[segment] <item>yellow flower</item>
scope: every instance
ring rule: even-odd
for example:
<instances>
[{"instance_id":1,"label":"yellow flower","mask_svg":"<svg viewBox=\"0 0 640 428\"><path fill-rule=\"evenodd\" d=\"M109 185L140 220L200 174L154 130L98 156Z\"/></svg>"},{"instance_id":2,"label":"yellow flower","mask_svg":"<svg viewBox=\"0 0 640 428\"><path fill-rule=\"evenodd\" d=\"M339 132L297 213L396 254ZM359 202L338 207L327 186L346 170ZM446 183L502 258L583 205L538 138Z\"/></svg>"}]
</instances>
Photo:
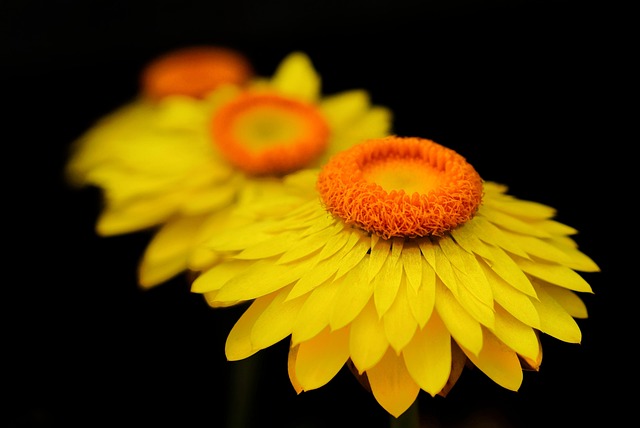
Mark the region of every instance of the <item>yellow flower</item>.
<instances>
[{"instance_id":1,"label":"yellow flower","mask_svg":"<svg viewBox=\"0 0 640 428\"><path fill-rule=\"evenodd\" d=\"M216 265L202 272L192 283L192 292L203 294L212 307L253 301L227 336L226 353L228 360L241 360L290 336L289 377L297 392L317 389L331 380L346 363L366 380L376 400L392 415L398 417L413 403L421 389L434 395L446 395L468 361L505 389L518 390L523 378L522 367L538 370L542 359L540 332L566 342L580 343L581 332L575 318L587 318L587 309L576 292L591 293L591 287L577 271L596 272L600 268L579 249L571 237L577 230L554 220L555 210L545 205L510 197L505 186L484 180L461 155L432 141L419 138L390 136L366 141L334 156L324 167L289 175L279 198L274 191L267 200L237 207L236 224L205 245L221 257Z\"/></svg>"},{"instance_id":2,"label":"yellow flower","mask_svg":"<svg viewBox=\"0 0 640 428\"><path fill-rule=\"evenodd\" d=\"M282 61L271 78L255 77L242 85L224 84L202 96L188 95L144 96L102 119L74 144L67 169L71 182L81 185L92 185L103 189L105 204L97 222L98 234L105 236L127 233L161 226L146 249L139 267L139 282L144 287L152 287L187 269L199 270L211 262L207 253L191 254L191 249L205 237L212 236L226 227L228 210L241 199L248 199L278 185L283 175L301 168L321 165L334 153L349 147L363 139L389 135L392 114L387 108L371 105L367 91L355 89L327 96L321 95L321 79L306 54L294 51ZM190 62L181 70L183 74L200 74L202 70L192 70Z\"/></svg>"}]
</instances>

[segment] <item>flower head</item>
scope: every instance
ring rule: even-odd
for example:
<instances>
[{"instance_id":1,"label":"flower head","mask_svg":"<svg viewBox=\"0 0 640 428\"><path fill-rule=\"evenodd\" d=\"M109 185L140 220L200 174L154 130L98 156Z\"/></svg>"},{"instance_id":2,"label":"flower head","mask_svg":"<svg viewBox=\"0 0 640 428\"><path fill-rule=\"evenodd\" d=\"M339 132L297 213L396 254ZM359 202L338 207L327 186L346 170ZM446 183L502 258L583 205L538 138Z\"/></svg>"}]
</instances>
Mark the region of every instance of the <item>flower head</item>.
<instances>
[{"instance_id":1,"label":"flower head","mask_svg":"<svg viewBox=\"0 0 640 428\"><path fill-rule=\"evenodd\" d=\"M141 94L155 101L168 96L181 95L198 98L203 98L214 89L223 84L233 84L242 85L253 76L253 67L247 58L239 52L229 48L218 46L192 46L168 52L152 60L143 70L140 77Z\"/></svg>"},{"instance_id":2,"label":"flower head","mask_svg":"<svg viewBox=\"0 0 640 428\"><path fill-rule=\"evenodd\" d=\"M319 388L331 380L346 363L366 380L376 400L394 417L403 413L423 390L432 395L446 395L467 363L472 363L500 386L517 391L523 379L523 367L538 370L542 359L540 332L569 343L580 343L581 333L575 318L587 318L587 310L577 292L592 293L591 287L577 271L594 272L600 268L579 249L571 237L577 230L554 220L555 210L546 205L509 196L506 186L484 180L461 155L432 141L420 138L391 136L365 141L334 156L323 168L290 174L279 195L238 207L234 224L205 246L219 255L218 263L202 272L192 283L192 292L201 293L213 307L252 301L230 333L226 343L226 356L231 361L245 358L284 339L290 337L289 376L297 392Z\"/></svg>"},{"instance_id":3,"label":"flower head","mask_svg":"<svg viewBox=\"0 0 640 428\"><path fill-rule=\"evenodd\" d=\"M291 53L280 64L272 78L256 77L239 85L223 72L230 80L205 94L183 87L169 70L181 75L207 76L214 59L229 59L227 54L214 56L209 50L188 52L160 61L160 65L151 66L146 76L164 72L168 78L155 80L173 82L166 87L181 88L172 95L160 96L162 84L148 85L145 93L158 96L145 96L102 119L75 143L67 169L71 181L80 185L92 185L104 190L105 203L97 223L98 233L105 236L132 232L161 226L146 249L140 265L140 284L146 287L154 286L187 269L199 270L210 263L210 253L190 254L195 244L225 228L229 220L227 213L238 201L268 192L278 185L284 175L302 168L321 166L331 155L367 138L381 137L389 133L392 113L385 107L371 105L368 92L356 89L326 96L321 93L321 79L306 55L300 52ZM222 70L233 69L237 62L230 61Z\"/></svg>"}]
</instances>

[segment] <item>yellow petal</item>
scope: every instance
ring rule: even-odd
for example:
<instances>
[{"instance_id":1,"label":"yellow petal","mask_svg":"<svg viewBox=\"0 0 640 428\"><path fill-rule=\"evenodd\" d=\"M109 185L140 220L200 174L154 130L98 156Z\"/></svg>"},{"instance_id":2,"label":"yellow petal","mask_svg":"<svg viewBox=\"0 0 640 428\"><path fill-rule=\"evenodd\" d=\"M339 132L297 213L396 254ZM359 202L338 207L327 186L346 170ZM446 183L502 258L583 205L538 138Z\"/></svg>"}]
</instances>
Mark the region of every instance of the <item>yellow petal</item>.
<instances>
[{"instance_id":1,"label":"yellow petal","mask_svg":"<svg viewBox=\"0 0 640 428\"><path fill-rule=\"evenodd\" d=\"M489 267L512 287L530 296L534 297L536 296L535 291L530 281L516 262L500 248L493 246L487 246L487 248L491 254L491 258L484 260Z\"/></svg>"},{"instance_id":2,"label":"yellow petal","mask_svg":"<svg viewBox=\"0 0 640 428\"><path fill-rule=\"evenodd\" d=\"M474 353L479 353L482 347L482 330L480 324L468 314L466 310L458 303L452 293L438 280L436 283L436 296L435 307L437 312L457 343Z\"/></svg>"},{"instance_id":3,"label":"yellow petal","mask_svg":"<svg viewBox=\"0 0 640 428\"><path fill-rule=\"evenodd\" d=\"M355 89L332 95L326 96L320 101L319 107L332 130L341 131L348 126L350 127L355 119L364 114L369 106L369 96L367 92L363 90Z\"/></svg>"},{"instance_id":4,"label":"yellow petal","mask_svg":"<svg viewBox=\"0 0 640 428\"><path fill-rule=\"evenodd\" d=\"M531 327L538 328L540 324L540 320L537 312L529 296L521 291L513 287L509 284L492 269L483 264L483 268L491 286L495 300L499 305L516 318ZM535 294L533 286L529 283L533 294Z\"/></svg>"},{"instance_id":5,"label":"yellow petal","mask_svg":"<svg viewBox=\"0 0 640 428\"><path fill-rule=\"evenodd\" d=\"M390 349L388 349L381 361L374 367L367 371L368 380L373 394L376 399L384 409L396 418L406 411L417 398L420 388L411 377L405 366L403 358Z\"/></svg>"},{"instance_id":6,"label":"yellow petal","mask_svg":"<svg viewBox=\"0 0 640 428\"><path fill-rule=\"evenodd\" d=\"M422 278L422 284L416 293L413 289L408 289L408 300L412 313L420 328L424 327L431 316L435 304L436 276L432 267L428 263L423 263L422 266L423 271Z\"/></svg>"},{"instance_id":7,"label":"yellow petal","mask_svg":"<svg viewBox=\"0 0 640 428\"><path fill-rule=\"evenodd\" d=\"M574 318L584 319L588 318L588 313L586 305L576 293L561 287L558 287L541 283L540 286Z\"/></svg>"},{"instance_id":8,"label":"yellow petal","mask_svg":"<svg viewBox=\"0 0 640 428\"><path fill-rule=\"evenodd\" d=\"M403 356L408 371L415 382L425 391L434 396L442 390L450 376L452 363L451 344L451 337L444 324L438 315L434 314L423 329L418 330L412 340L403 350Z\"/></svg>"},{"instance_id":9,"label":"yellow petal","mask_svg":"<svg viewBox=\"0 0 640 428\"><path fill-rule=\"evenodd\" d=\"M412 338L417 328L417 322L411 313L411 309L408 302L408 293L407 288L409 287L405 277L401 283L395 300L389 309L382 318L387 339L396 352L399 353Z\"/></svg>"},{"instance_id":10,"label":"yellow petal","mask_svg":"<svg viewBox=\"0 0 640 428\"><path fill-rule=\"evenodd\" d=\"M512 253L526 258L527 254L515 243L508 238L502 231L502 230L493 224L486 218L481 215L482 206L479 213L470 221L461 226L462 227L470 229L470 232L486 243L492 245L499 247Z\"/></svg>"},{"instance_id":11,"label":"yellow petal","mask_svg":"<svg viewBox=\"0 0 640 428\"><path fill-rule=\"evenodd\" d=\"M546 292L544 287L534 285L538 294L539 300L532 302L539 314L540 320L540 331L541 331L560 340L571 343L580 343L582 337L580 329L576 322L566 310L550 295Z\"/></svg>"},{"instance_id":12,"label":"yellow petal","mask_svg":"<svg viewBox=\"0 0 640 428\"><path fill-rule=\"evenodd\" d=\"M514 256L513 258L523 271L531 275L553 284L572 290L582 292L593 293L591 287L580 274L565 266L540 260L530 260Z\"/></svg>"},{"instance_id":13,"label":"yellow petal","mask_svg":"<svg viewBox=\"0 0 640 428\"><path fill-rule=\"evenodd\" d=\"M538 357L541 351L539 342L535 331L529 326L521 322L511 315L497 304L496 309L496 320L493 332L498 339L521 356L534 360Z\"/></svg>"},{"instance_id":14,"label":"yellow petal","mask_svg":"<svg viewBox=\"0 0 640 428\"><path fill-rule=\"evenodd\" d=\"M401 267L393 257L387 257L383 264L379 274L373 279L374 295L374 300L377 312L380 317L384 315L395 300L403 275Z\"/></svg>"},{"instance_id":15,"label":"yellow petal","mask_svg":"<svg viewBox=\"0 0 640 428\"><path fill-rule=\"evenodd\" d=\"M371 299L351 324L350 335L350 353L352 361L360 374L369 369L378 363L386 351L389 346L384 330L384 326L377 314L372 300Z\"/></svg>"},{"instance_id":16,"label":"yellow petal","mask_svg":"<svg viewBox=\"0 0 640 428\"><path fill-rule=\"evenodd\" d=\"M475 365L495 382L505 388L514 391L519 389L523 379L523 375L520 362L516 353L501 342L490 332L485 329L484 333L482 350L476 355L461 347L467 356Z\"/></svg>"},{"instance_id":17,"label":"yellow petal","mask_svg":"<svg viewBox=\"0 0 640 428\"><path fill-rule=\"evenodd\" d=\"M545 238L551 236L548 232L543 229L536 227L534 223L524 221L512 215L503 213L503 212L493 209L487 204L481 207L482 215L490 221L490 222L504 230L504 232L514 232L520 234L533 236L541 238Z\"/></svg>"},{"instance_id":18,"label":"yellow petal","mask_svg":"<svg viewBox=\"0 0 640 428\"><path fill-rule=\"evenodd\" d=\"M182 217L164 224L154 235L145 250L139 268L139 280L141 287L150 288L167 280L181 272L186 270L188 254L198 238L198 233L206 218L202 216L195 217Z\"/></svg>"},{"instance_id":19,"label":"yellow petal","mask_svg":"<svg viewBox=\"0 0 640 428\"><path fill-rule=\"evenodd\" d=\"M268 307L264 308L261 315L256 320L251 331L251 341L253 348L262 349L266 348L280 341L291 334L292 327L304 302L303 298L291 300L285 300L289 290L285 288L276 293L276 297L272 300Z\"/></svg>"},{"instance_id":20,"label":"yellow petal","mask_svg":"<svg viewBox=\"0 0 640 428\"><path fill-rule=\"evenodd\" d=\"M336 280L339 284L340 291L336 296L329 319L332 330L336 330L348 324L359 314L370 299L373 292L373 284L367 280L367 276L368 260L364 259L343 277Z\"/></svg>"},{"instance_id":21,"label":"yellow petal","mask_svg":"<svg viewBox=\"0 0 640 428\"><path fill-rule=\"evenodd\" d=\"M300 343L296 356L295 369L296 379L305 391L316 389L326 384L337 374L347 361L349 357L349 327L330 332L327 328L310 340Z\"/></svg>"},{"instance_id":22,"label":"yellow petal","mask_svg":"<svg viewBox=\"0 0 640 428\"><path fill-rule=\"evenodd\" d=\"M253 261L235 260L229 260L224 263L218 264L202 273L192 282L191 289L192 293L205 293L218 290L223 287L226 282L238 275L244 272L254 263Z\"/></svg>"},{"instance_id":23,"label":"yellow petal","mask_svg":"<svg viewBox=\"0 0 640 428\"><path fill-rule=\"evenodd\" d=\"M411 244L404 245L404 247L400 257L405 274L409 284L415 292L420 287L422 280L422 264L425 262L421 254L419 247Z\"/></svg>"},{"instance_id":24,"label":"yellow petal","mask_svg":"<svg viewBox=\"0 0 640 428\"><path fill-rule=\"evenodd\" d=\"M287 95L308 102L314 102L319 98L321 83L321 79L307 55L301 52L293 52L286 57L279 65L270 82L272 86L278 90L282 95Z\"/></svg>"},{"instance_id":25,"label":"yellow petal","mask_svg":"<svg viewBox=\"0 0 640 428\"><path fill-rule=\"evenodd\" d=\"M271 302L275 297L276 293L257 299L253 302L236 323L231 330L227 338L225 346L225 353L228 360L234 361L246 358L252 355L259 350L253 347L251 341L251 331L255 322L262 313L264 309L268 307Z\"/></svg>"},{"instance_id":26,"label":"yellow petal","mask_svg":"<svg viewBox=\"0 0 640 428\"><path fill-rule=\"evenodd\" d=\"M335 299L336 294L339 292L341 283L337 283L332 281L329 281L314 289L306 298L306 300L299 313L292 331L292 344L296 345L313 337L329 325L329 318Z\"/></svg>"},{"instance_id":27,"label":"yellow petal","mask_svg":"<svg viewBox=\"0 0 640 428\"><path fill-rule=\"evenodd\" d=\"M267 294L293 283L296 280L308 269L308 265L293 262L292 264L275 264L273 260L265 259L251 264L246 270L230 279L219 291L217 297L218 301L248 300L256 298Z\"/></svg>"}]
</instances>

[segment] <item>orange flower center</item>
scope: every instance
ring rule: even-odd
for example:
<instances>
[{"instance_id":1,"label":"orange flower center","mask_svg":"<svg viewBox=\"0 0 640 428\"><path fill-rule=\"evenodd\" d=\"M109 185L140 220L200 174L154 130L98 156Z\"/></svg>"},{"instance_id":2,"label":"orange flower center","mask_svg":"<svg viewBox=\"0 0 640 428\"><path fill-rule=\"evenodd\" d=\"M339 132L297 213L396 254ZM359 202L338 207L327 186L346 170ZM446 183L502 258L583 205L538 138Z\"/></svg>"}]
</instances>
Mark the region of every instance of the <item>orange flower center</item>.
<instances>
[{"instance_id":1,"label":"orange flower center","mask_svg":"<svg viewBox=\"0 0 640 428\"><path fill-rule=\"evenodd\" d=\"M220 47L196 46L181 49L164 54L148 64L141 74L142 93L147 97L157 100L170 95L183 95L196 98L201 98L220 85L226 83L239 85L245 83L253 74L252 68L247 58L238 52L231 49Z\"/></svg>"},{"instance_id":2,"label":"orange flower center","mask_svg":"<svg viewBox=\"0 0 640 428\"><path fill-rule=\"evenodd\" d=\"M275 175L285 174L309 165L313 161L324 151L328 143L329 129L327 122L315 106L272 93L245 92L220 108L214 115L211 126L213 140L224 155L231 163L249 174L260 175L270 174Z\"/></svg>"},{"instance_id":3,"label":"orange flower center","mask_svg":"<svg viewBox=\"0 0 640 428\"><path fill-rule=\"evenodd\" d=\"M325 207L329 212L339 217L347 224L354 224L369 232L377 234L386 239L393 237L410 237L439 236L473 218L482 201L483 188L482 179L472 166L459 154L430 140L420 138L390 136L365 141L332 157L319 174L317 187Z\"/></svg>"}]
</instances>

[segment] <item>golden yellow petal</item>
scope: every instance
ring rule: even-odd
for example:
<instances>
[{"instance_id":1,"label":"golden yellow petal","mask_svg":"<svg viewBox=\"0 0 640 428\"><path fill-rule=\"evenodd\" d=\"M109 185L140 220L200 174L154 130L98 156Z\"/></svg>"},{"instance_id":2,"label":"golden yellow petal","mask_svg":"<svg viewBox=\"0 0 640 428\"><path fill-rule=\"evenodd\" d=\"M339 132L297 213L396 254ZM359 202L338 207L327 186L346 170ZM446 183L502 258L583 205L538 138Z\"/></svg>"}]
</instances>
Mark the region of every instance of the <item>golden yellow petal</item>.
<instances>
[{"instance_id":1,"label":"golden yellow petal","mask_svg":"<svg viewBox=\"0 0 640 428\"><path fill-rule=\"evenodd\" d=\"M266 240L246 247L238 254L233 257L237 259L244 259L248 260L255 259L262 259L283 254L285 252L300 240L298 233L291 233L283 232L277 235L277 239Z\"/></svg>"},{"instance_id":2,"label":"golden yellow petal","mask_svg":"<svg viewBox=\"0 0 640 428\"><path fill-rule=\"evenodd\" d=\"M314 102L320 97L321 83L321 79L307 55L301 52L293 52L286 57L279 65L270 81L270 85L274 87L282 95L286 95L308 102Z\"/></svg>"},{"instance_id":3,"label":"golden yellow petal","mask_svg":"<svg viewBox=\"0 0 640 428\"><path fill-rule=\"evenodd\" d=\"M500 248L493 246L487 246L487 248L491 253L491 258L484 260L489 267L494 272L507 283L512 287L530 296L534 297L536 296L535 291L529 279L512 257Z\"/></svg>"},{"instance_id":4,"label":"golden yellow petal","mask_svg":"<svg viewBox=\"0 0 640 428\"><path fill-rule=\"evenodd\" d=\"M492 269L483 263L482 265L492 288L495 301L504 309L516 318L529 326L535 328L539 328L540 322L539 316L531 300L528 295L513 287L502 278ZM531 292L535 294L534 287L530 284Z\"/></svg>"},{"instance_id":5,"label":"golden yellow petal","mask_svg":"<svg viewBox=\"0 0 640 428\"><path fill-rule=\"evenodd\" d=\"M273 260L267 259L259 260L248 266L246 270L230 279L219 291L217 297L218 301L248 300L256 298L267 294L293 283L308 269L308 265L294 262L290 264L275 264Z\"/></svg>"},{"instance_id":6,"label":"golden yellow petal","mask_svg":"<svg viewBox=\"0 0 640 428\"><path fill-rule=\"evenodd\" d=\"M292 344L295 345L312 338L329 325L329 318L335 299L336 294L340 291L340 284L332 281L329 281L316 288L306 297L306 300L299 313L292 331Z\"/></svg>"},{"instance_id":7,"label":"golden yellow petal","mask_svg":"<svg viewBox=\"0 0 640 428\"><path fill-rule=\"evenodd\" d=\"M358 265L371 249L370 244L370 238L364 233L357 233L358 239L351 249L341 258L338 271L336 273L336 278L340 277L353 269Z\"/></svg>"},{"instance_id":8,"label":"golden yellow petal","mask_svg":"<svg viewBox=\"0 0 640 428\"><path fill-rule=\"evenodd\" d=\"M408 293L407 289L409 286L405 277L403 277L395 299L393 303L382 318L387 339L394 350L398 353L407 345L413 336L418 326L416 319L411 315L411 308L408 301Z\"/></svg>"},{"instance_id":9,"label":"golden yellow petal","mask_svg":"<svg viewBox=\"0 0 640 428\"><path fill-rule=\"evenodd\" d=\"M397 293L403 276L402 268L396 258L389 256L385 260L379 273L372 281L374 290L374 301L378 315L381 317L385 314L396 298Z\"/></svg>"},{"instance_id":10,"label":"golden yellow petal","mask_svg":"<svg viewBox=\"0 0 640 428\"><path fill-rule=\"evenodd\" d=\"M296 298L307 293L308 293L331 278L339 268L339 259L332 257L320 261L314 265L313 269L308 269L295 284L290 294L289 298Z\"/></svg>"},{"instance_id":11,"label":"golden yellow petal","mask_svg":"<svg viewBox=\"0 0 640 428\"><path fill-rule=\"evenodd\" d=\"M253 261L235 260L229 260L224 263L218 264L197 276L191 285L191 291L194 293L205 293L218 290L223 287L226 282L238 275L244 272L254 263Z\"/></svg>"},{"instance_id":12,"label":"golden yellow petal","mask_svg":"<svg viewBox=\"0 0 640 428\"><path fill-rule=\"evenodd\" d=\"M264 349L280 341L291 334L293 325L304 302L304 298L289 300L285 300L290 288L289 286L275 293L275 297L271 302L268 307L264 308L261 314L255 321L251 333L251 342L253 347L259 349Z\"/></svg>"},{"instance_id":13,"label":"golden yellow petal","mask_svg":"<svg viewBox=\"0 0 640 428\"><path fill-rule=\"evenodd\" d=\"M303 342L299 344L297 354L295 360L295 375L297 380L304 390L307 391L315 389L325 385L336 375L345 364L349 357L349 327L344 328L336 331L330 331L326 329L312 339Z\"/></svg>"},{"instance_id":14,"label":"golden yellow petal","mask_svg":"<svg viewBox=\"0 0 640 428\"><path fill-rule=\"evenodd\" d=\"M420 388L411 377L405 365L403 358L395 354L394 350L388 349L384 356L378 364L366 372L372 392L376 399L384 409L396 418L406 411L417 398Z\"/></svg>"},{"instance_id":15,"label":"golden yellow petal","mask_svg":"<svg viewBox=\"0 0 640 428\"><path fill-rule=\"evenodd\" d=\"M457 292L453 295L466 311L475 319L482 324L488 327L492 327L495 321L494 319L493 300L492 298L488 304L479 300L471 290L473 283L471 286L467 286L461 272L454 268L454 272L457 279Z\"/></svg>"},{"instance_id":16,"label":"golden yellow petal","mask_svg":"<svg viewBox=\"0 0 640 428\"><path fill-rule=\"evenodd\" d=\"M438 243L444 254L451 263L454 272L458 280L458 285L463 286L482 303L488 307L492 307L493 297L490 286L478 260L475 255L466 251L456 244L451 238L439 239Z\"/></svg>"},{"instance_id":17,"label":"golden yellow petal","mask_svg":"<svg viewBox=\"0 0 640 428\"><path fill-rule=\"evenodd\" d=\"M336 330L341 328L351 322L359 314L370 299L373 292L373 284L367 278L368 260L364 259L344 276L333 281L338 283L339 291L335 299L329 319L331 329Z\"/></svg>"},{"instance_id":18,"label":"golden yellow petal","mask_svg":"<svg viewBox=\"0 0 640 428\"><path fill-rule=\"evenodd\" d=\"M337 233L334 228L325 227L325 228L301 239L298 236L298 241L284 252L277 262L280 263L287 263L304 257L320 249L331 237Z\"/></svg>"},{"instance_id":19,"label":"golden yellow petal","mask_svg":"<svg viewBox=\"0 0 640 428\"><path fill-rule=\"evenodd\" d=\"M225 345L225 350L226 358L230 361L234 361L246 358L252 355L261 349L254 348L251 342L251 332L256 321L262 313L270 304L275 297L277 293L276 293L254 300L247 310L243 314L235 324L228 335Z\"/></svg>"},{"instance_id":20,"label":"golden yellow petal","mask_svg":"<svg viewBox=\"0 0 640 428\"><path fill-rule=\"evenodd\" d=\"M592 293L591 287L580 274L565 266L536 259L530 260L514 256L513 257L514 260L523 271L533 276L548 282L574 291Z\"/></svg>"},{"instance_id":21,"label":"golden yellow petal","mask_svg":"<svg viewBox=\"0 0 640 428\"><path fill-rule=\"evenodd\" d=\"M422 282L422 265L426 262L423 258L419 247L414 244L405 244L402 252L400 258L406 276L408 280L409 285L413 288L414 292L418 290Z\"/></svg>"},{"instance_id":22,"label":"golden yellow petal","mask_svg":"<svg viewBox=\"0 0 640 428\"><path fill-rule=\"evenodd\" d=\"M482 330L478 321L471 317L441 281L436 280L436 296L435 307L438 314L457 343L474 353L479 353L482 348Z\"/></svg>"},{"instance_id":23,"label":"golden yellow petal","mask_svg":"<svg viewBox=\"0 0 640 428\"><path fill-rule=\"evenodd\" d=\"M365 113L369 106L369 96L366 91L358 89L354 89L336 94L323 97L319 104L319 107L330 127L335 132L341 132L348 131L352 125L354 120Z\"/></svg>"},{"instance_id":24,"label":"golden yellow petal","mask_svg":"<svg viewBox=\"0 0 640 428\"><path fill-rule=\"evenodd\" d=\"M371 253L369 259L369 271L368 269L369 277L369 281L373 280L373 278L377 276L381 269L385 261L389 254L391 247L391 243L389 240L379 239L378 235L372 234Z\"/></svg>"},{"instance_id":25,"label":"golden yellow petal","mask_svg":"<svg viewBox=\"0 0 640 428\"><path fill-rule=\"evenodd\" d=\"M297 394L299 394L304 391L303 387L298 380L295 371L295 364L297 356L297 352L299 347L291 345L289 350L288 357L288 371L289 377L293 387Z\"/></svg>"},{"instance_id":26,"label":"golden yellow petal","mask_svg":"<svg viewBox=\"0 0 640 428\"><path fill-rule=\"evenodd\" d=\"M481 214L482 206L477 215L470 221L460 227L470 229L469 233L473 234L486 243L495 246L499 247L509 252L526 258L527 254L515 243L508 238L502 231L500 228L493 224Z\"/></svg>"},{"instance_id":27,"label":"golden yellow petal","mask_svg":"<svg viewBox=\"0 0 640 428\"><path fill-rule=\"evenodd\" d=\"M444 324L438 315L434 314L429 320L425 327L417 331L414 337L402 352L407 369L414 381L424 390L433 396L439 393L444 387L450 375L452 363L451 344L451 337Z\"/></svg>"},{"instance_id":28,"label":"golden yellow petal","mask_svg":"<svg viewBox=\"0 0 640 428\"><path fill-rule=\"evenodd\" d=\"M537 258L565 265L572 262L567 253L552 244L549 239L545 239L517 234L506 231L504 233L512 239L517 242L520 247L528 254Z\"/></svg>"},{"instance_id":29,"label":"golden yellow petal","mask_svg":"<svg viewBox=\"0 0 640 428\"><path fill-rule=\"evenodd\" d=\"M96 226L96 232L102 236L110 236L138 231L146 229L161 223L168 219L175 210L176 204L166 204L162 202L155 204L150 204L145 201L141 202L136 201L122 206L106 206L100 214Z\"/></svg>"},{"instance_id":30,"label":"golden yellow petal","mask_svg":"<svg viewBox=\"0 0 640 428\"><path fill-rule=\"evenodd\" d=\"M145 288L149 288L159 284L187 269L187 261L188 255L198 238L198 233L207 218L201 216L194 217L180 217L163 225L153 236L146 248L139 266L138 275L140 285Z\"/></svg>"},{"instance_id":31,"label":"golden yellow petal","mask_svg":"<svg viewBox=\"0 0 640 428\"><path fill-rule=\"evenodd\" d=\"M520 355L529 359L535 360L541 352L540 345L536 334L532 327L525 324L515 318L499 305L496 305L496 320L494 329L492 331L500 341Z\"/></svg>"},{"instance_id":32,"label":"golden yellow petal","mask_svg":"<svg viewBox=\"0 0 640 428\"><path fill-rule=\"evenodd\" d=\"M549 241L559 249L564 252L567 257L567 261L563 264L572 269L584 272L599 272L600 270L599 266L589 257L585 254L578 250L577 246L571 239L568 243L566 239L559 238L555 238Z\"/></svg>"},{"instance_id":33,"label":"golden yellow petal","mask_svg":"<svg viewBox=\"0 0 640 428\"><path fill-rule=\"evenodd\" d=\"M497 339L492 333L483 328L484 333L483 338L483 347L479 354L475 355L461 346L468 358L483 372L499 385L509 390L516 391L520 388L523 379L523 375L521 365L517 355L514 351L510 349Z\"/></svg>"},{"instance_id":34,"label":"golden yellow petal","mask_svg":"<svg viewBox=\"0 0 640 428\"><path fill-rule=\"evenodd\" d=\"M487 247L488 244L485 243L472 233L471 228L459 227L452 230L451 234L458 245L468 252L476 254L486 259L493 259L490 251Z\"/></svg>"},{"instance_id":35,"label":"golden yellow petal","mask_svg":"<svg viewBox=\"0 0 640 428\"><path fill-rule=\"evenodd\" d=\"M533 300L532 302L539 314L540 320L540 331L563 341L571 343L580 343L582 338L580 329L576 322L566 310L550 295L545 291L545 287L540 286L534 283L538 296L539 300Z\"/></svg>"},{"instance_id":36,"label":"golden yellow petal","mask_svg":"<svg viewBox=\"0 0 640 428\"><path fill-rule=\"evenodd\" d=\"M372 300L371 299L351 324L350 335L350 353L352 361L360 374L369 369L378 363L390 345L386 338L382 321L379 319Z\"/></svg>"},{"instance_id":37,"label":"golden yellow petal","mask_svg":"<svg viewBox=\"0 0 640 428\"><path fill-rule=\"evenodd\" d=\"M408 300L412 313L420 328L423 328L431 316L435 303L436 277L435 272L429 264L423 263L422 267L423 271L422 278L422 284L416 293L412 288L408 289Z\"/></svg>"},{"instance_id":38,"label":"golden yellow petal","mask_svg":"<svg viewBox=\"0 0 640 428\"><path fill-rule=\"evenodd\" d=\"M507 198L497 197L493 197L485 199L485 205L513 216L532 220L547 219L555 216L556 210L549 206L536 202L516 199L512 197ZM502 195L506 197L511 195Z\"/></svg>"},{"instance_id":39,"label":"golden yellow petal","mask_svg":"<svg viewBox=\"0 0 640 428\"><path fill-rule=\"evenodd\" d=\"M541 283L538 285L542 288L574 318L584 319L588 318L588 313L586 305L576 293L567 289L546 284Z\"/></svg>"}]
</instances>

